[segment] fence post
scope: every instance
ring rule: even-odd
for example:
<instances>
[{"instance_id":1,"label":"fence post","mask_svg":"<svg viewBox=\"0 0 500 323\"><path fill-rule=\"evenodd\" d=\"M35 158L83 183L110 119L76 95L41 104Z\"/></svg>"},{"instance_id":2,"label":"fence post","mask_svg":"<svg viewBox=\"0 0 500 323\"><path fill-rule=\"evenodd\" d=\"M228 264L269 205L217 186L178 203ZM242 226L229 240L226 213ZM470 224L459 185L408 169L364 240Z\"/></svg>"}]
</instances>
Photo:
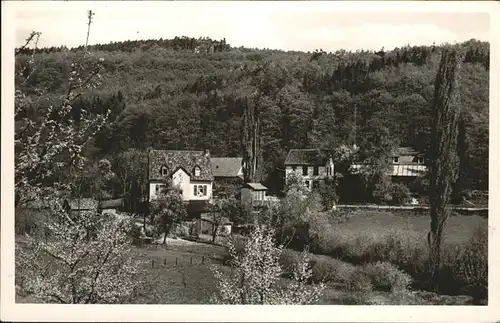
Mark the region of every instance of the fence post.
<instances>
[{"instance_id":1,"label":"fence post","mask_svg":"<svg viewBox=\"0 0 500 323\"><path fill-rule=\"evenodd\" d=\"M204 254L202 257L202 264L204 264Z\"/></svg>"},{"instance_id":2,"label":"fence post","mask_svg":"<svg viewBox=\"0 0 500 323\"><path fill-rule=\"evenodd\" d=\"M167 263L167 259L165 258L164 258L164 265L165 267Z\"/></svg>"},{"instance_id":3,"label":"fence post","mask_svg":"<svg viewBox=\"0 0 500 323\"><path fill-rule=\"evenodd\" d=\"M175 262L176 268L178 265L178 259L176 256Z\"/></svg>"},{"instance_id":4,"label":"fence post","mask_svg":"<svg viewBox=\"0 0 500 323\"><path fill-rule=\"evenodd\" d=\"M190 260L190 265L192 265L193 257L191 257Z\"/></svg>"},{"instance_id":5,"label":"fence post","mask_svg":"<svg viewBox=\"0 0 500 323\"><path fill-rule=\"evenodd\" d=\"M154 258L152 261L152 268L154 268Z\"/></svg>"}]
</instances>

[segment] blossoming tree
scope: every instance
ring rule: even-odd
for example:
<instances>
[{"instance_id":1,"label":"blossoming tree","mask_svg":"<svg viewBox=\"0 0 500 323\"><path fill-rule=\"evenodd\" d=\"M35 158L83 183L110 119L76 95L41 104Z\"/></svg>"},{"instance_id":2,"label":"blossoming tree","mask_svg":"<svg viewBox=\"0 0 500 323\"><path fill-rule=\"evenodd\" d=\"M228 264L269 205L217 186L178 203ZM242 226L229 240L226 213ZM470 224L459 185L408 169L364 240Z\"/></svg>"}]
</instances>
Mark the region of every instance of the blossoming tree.
<instances>
[{"instance_id":1,"label":"blossoming tree","mask_svg":"<svg viewBox=\"0 0 500 323\"><path fill-rule=\"evenodd\" d=\"M217 284L218 292L214 295L213 302L220 304L255 304L278 305L298 305L315 303L321 295L324 289L324 284L308 285L312 272L309 266L307 252L302 253L294 271L292 282L286 282L281 280L283 269L280 265L279 260L283 248L275 246L273 230L256 225L245 244L244 250L240 253L236 252L234 245L230 244L230 254L233 260L232 265L233 269L230 274L225 274L215 267L212 268Z\"/></svg>"},{"instance_id":2,"label":"blossoming tree","mask_svg":"<svg viewBox=\"0 0 500 323\"><path fill-rule=\"evenodd\" d=\"M19 294L29 296L36 301L66 303L114 303L126 301L139 284L135 277L141 265L129 257L128 250L130 244L127 233L129 223L114 217L102 217L95 211L74 215L64 210L62 201L70 191L69 171L81 169L85 159L83 153L84 147L108 120L109 110L96 115L91 108L78 110L79 119L72 118L75 112L73 104L78 97L98 87L103 59L95 57L86 51L77 53L70 59L65 52L67 78L62 90L56 91L37 84L35 75L43 70L43 64L35 58L40 32L32 32L24 45L16 51L16 56L31 51L31 56L24 66L19 67L16 74L15 109L16 130L15 135L15 208L23 208L29 201L41 201L50 208L50 217L46 222L46 238L25 236L25 243L16 242L16 288ZM89 30L92 15L89 14Z\"/></svg>"}]
</instances>

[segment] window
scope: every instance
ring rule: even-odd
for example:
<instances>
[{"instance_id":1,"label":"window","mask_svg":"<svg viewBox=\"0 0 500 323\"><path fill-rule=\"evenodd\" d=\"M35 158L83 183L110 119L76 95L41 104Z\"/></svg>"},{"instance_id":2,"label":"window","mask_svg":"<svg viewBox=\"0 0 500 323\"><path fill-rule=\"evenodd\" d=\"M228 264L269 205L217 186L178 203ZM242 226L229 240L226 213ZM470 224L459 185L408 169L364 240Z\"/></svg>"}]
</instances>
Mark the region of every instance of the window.
<instances>
[{"instance_id":1,"label":"window","mask_svg":"<svg viewBox=\"0 0 500 323\"><path fill-rule=\"evenodd\" d=\"M292 166L292 170L295 171L296 171L297 167L296 166Z\"/></svg>"},{"instance_id":2,"label":"window","mask_svg":"<svg viewBox=\"0 0 500 323\"><path fill-rule=\"evenodd\" d=\"M328 165L326 168L326 175L329 176L331 175L331 169Z\"/></svg>"},{"instance_id":3,"label":"window","mask_svg":"<svg viewBox=\"0 0 500 323\"><path fill-rule=\"evenodd\" d=\"M194 196L202 197L200 196L207 196L207 185L195 185L193 186L193 190Z\"/></svg>"},{"instance_id":4,"label":"window","mask_svg":"<svg viewBox=\"0 0 500 323\"><path fill-rule=\"evenodd\" d=\"M168 167L164 166L162 166L160 172L161 170L161 175L163 176L167 176L168 174Z\"/></svg>"},{"instance_id":5,"label":"window","mask_svg":"<svg viewBox=\"0 0 500 323\"><path fill-rule=\"evenodd\" d=\"M312 185L313 189L318 189L320 185L319 186L319 181L315 180L317 181L312 181Z\"/></svg>"},{"instance_id":6,"label":"window","mask_svg":"<svg viewBox=\"0 0 500 323\"><path fill-rule=\"evenodd\" d=\"M303 176L307 176L308 174L308 168L307 166L303 166L302 169L302 174Z\"/></svg>"},{"instance_id":7,"label":"window","mask_svg":"<svg viewBox=\"0 0 500 323\"><path fill-rule=\"evenodd\" d=\"M393 157L393 162L395 163L399 163L399 157Z\"/></svg>"},{"instance_id":8,"label":"window","mask_svg":"<svg viewBox=\"0 0 500 323\"><path fill-rule=\"evenodd\" d=\"M318 166L314 166L313 173L314 177L315 176L319 175L319 168Z\"/></svg>"},{"instance_id":9,"label":"window","mask_svg":"<svg viewBox=\"0 0 500 323\"><path fill-rule=\"evenodd\" d=\"M166 186L165 184L157 184L155 188L156 195L160 195L164 190Z\"/></svg>"},{"instance_id":10,"label":"window","mask_svg":"<svg viewBox=\"0 0 500 323\"><path fill-rule=\"evenodd\" d=\"M424 158L422 157L417 157L417 164L424 164Z\"/></svg>"},{"instance_id":11,"label":"window","mask_svg":"<svg viewBox=\"0 0 500 323\"><path fill-rule=\"evenodd\" d=\"M196 177L200 176L201 171L199 167L197 166L195 166L194 171L194 176L198 176Z\"/></svg>"},{"instance_id":12,"label":"window","mask_svg":"<svg viewBox=\"0 0 500 323\"><path fill-rule=\"evenodd\" d=\"M309 185L310 183L307 179L304 183L307 188L311 187Z\"/></svg>"}]
</instances>

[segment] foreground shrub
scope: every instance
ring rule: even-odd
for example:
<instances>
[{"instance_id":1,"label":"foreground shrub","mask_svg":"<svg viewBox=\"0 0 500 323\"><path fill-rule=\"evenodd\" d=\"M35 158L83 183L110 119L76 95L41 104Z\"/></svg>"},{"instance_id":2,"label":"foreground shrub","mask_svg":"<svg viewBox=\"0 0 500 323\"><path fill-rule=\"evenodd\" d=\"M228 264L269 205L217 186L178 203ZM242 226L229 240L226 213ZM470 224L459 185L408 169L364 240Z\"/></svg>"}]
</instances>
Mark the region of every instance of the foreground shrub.
<instances>
[{"instance_id":1,"label":"foreground shrub","mask_svg":"<svg viewBox=\"0 0 500 323\"><path fill-rule=\"evenodd\" d=\"M357 233L341 229L339 225L327 223L323 221L315 225L314 239L311 248L314 253L326 255L356 264L363 264L380 261L391 263L411 274L420 275L425 271L425 265L428 258L427 254L428 250L423 235L417 233L410 229L405 230L397 228L393 228L380 232L369 232Z\"/></svg>"},{"instance_id":2,"label":"foreground shrub","mask_svg":"<svg viewBox=\"0 0 500 323\"><path fill-rule=\"evenodd\" d=\"M344 262L340 260L328 257L315 255L311 257L312 275L312 279L314 282L337 283L345 285L349 279L355 267L351 264Z\"/></svg>"},{"instance_id":3,"label":"foreground shrub","mask_svg":"<svg viewBox=\"0 0 500 323\"><path fill-rule=\"evenodd\" d=\"M80 304L111 303L120 303L130 301L140 284L137 278L140 271L141 262L130 258L130 222L112 217L103 217L96 213L90 213L73 217L67 216L46 224L52 238L47 241L41 241L27 236L27 245L22 247L16 244L16 269L17 288L23 295L28 295L42 302L71 303Z\"/></svg>"},{"instance_id":4,"label":"foreground shrub","mask_svg":"<svg viewBox=\"0 0 500 323\"><path fill-rule=\"evenodd\" d=\"M400 270L395 266L387 262L378 262L365 265L362 270L370 280L375 290L384 291L389 291L394 293L406 291L412 281L411 277L406 273Z\"/></svg>"},{"instance_id":5,"label":"foreground shrub","mask_svg":"<svg viewBox=\"0 0 500 323\"><path fill-rule=\"evenodd\" d=\"M440 282L439 289L444 292L451 293L464 293L471 296L476 300L486 299L488 292L488 273L487 226L484 225L477 228L468 242L463 245L448 246L443 253L443 264L440 273Z\"/></svg>"},{"instance_id":6,"label":"foreground shrub","mask_svg":"<svg viewBox=\"0 0 500 323\"><path fill-rule=\"evenodd\" d=\"M357 267L351 274L348 279L345 286L346 291L353 293L364 293L364 294L372 292L373 288L372 280L363 269L362 267Z\"/></svg>"},{"instance_id":7,"label":"foreground shrub","mask_svg":"<svg viewBox=\"0 0 500 323\"><path fill-rule=\"evenodd\" d=\"M217 285L218 292L213 296L213 302L220 304L307 304L316 302L324 289L323 284L315 285L306 285L311 276L307 253L302 253L293 273L292 282L285 282L281 281L283 270L279 262L282 251L281 247L275 247L274 234L272 230L264 230L257 225L246 242L243 251L238 255L231 245L230 252L233 258L232 263L233 271L229 274L223 274L218 268L214 267L212 269Z\"/></svg>"},{"instance_id":8,"label":"foreground shrub","mask_svg":"<svg viewBox=\"0 0 500 323\"><path fill-rule=\"evenodd\" d=\"M27 234L31 236L37 236L41 238L44 238L46 232L44 224L47 222L48 218L47 212L43 210L34 210L19 208L15 208L15 233L18 235L23 235Z\"/></svg>"},{"instance_id":9,"label":"foreground shrub","mask_svg":"<svg viewBox=\"0 0 500 323\"><path fill-rule=\"evenodd\" d=\"M480 226L474 233L468 243L464 246L463 251L457 261L454 272L459 281L463 282L464 288L463 288L468 294L478 298L486 298L488 291L488 233L487 226Z\"/></svg>"},{"instance_id":10,"label":"foreground shrub","mask_svg":"<svg viewBox=\"0 0 500 323\"><path fill-rule=\"evenodd\" d=\"M408 203L411 197L410 190L405 185L398 183L393 183L390 188L390 194L392 198L392 203L396 205L402 205Z\"/></svg>"}]
</instances>

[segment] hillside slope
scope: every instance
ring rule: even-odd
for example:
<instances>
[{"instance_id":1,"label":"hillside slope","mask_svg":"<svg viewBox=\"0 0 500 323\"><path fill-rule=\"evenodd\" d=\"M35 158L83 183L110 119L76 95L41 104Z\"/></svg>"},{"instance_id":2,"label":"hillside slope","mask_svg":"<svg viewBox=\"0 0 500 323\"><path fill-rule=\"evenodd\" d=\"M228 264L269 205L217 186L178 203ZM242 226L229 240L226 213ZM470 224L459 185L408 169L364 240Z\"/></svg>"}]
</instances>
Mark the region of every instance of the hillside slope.
<instances>
[{"instance_id":1,"label":"hillside slope","mask_svg":"<svg viewBox=\"0 0 500 323\"><path fill-rule=\"evenodd\" d=\"M113 120L98 136L87 152L92 158L113 157L117 152L130 148L145 150L150 147L157 149L208 149L216 156L241 156L240 132L242 112L246 105L256 104L261 116L265 182L273 189L279 189L282 163L288 149L306 147L331 148L343 144L356 144L368 152L375 146L388 142L425 151L429 144L431 106L433 87L441 46L404 47L389 51L370 51L325 53L321 51L310 53L233 48L224 41L217 42L207 39L192 39L184 37L171 40L153 40L116 43L92 46L90 55L83 61L85 65L104 58L104 68L101 72L101 86L78 101L75 106L93 104L97 114L104 107L113 109ZM489 44L472 40L462 44L467 53L461 76L462 115L460 151L463 186L470 188L488 189ZM33 87L41 84L54 96L64 92L67 85L67 66L81 57L81 49L49 48L35 54L34 58L40 65L26 84L16 83L18 89L36 98ZM16 56L16 71L21 74L30 72L30 52L26 52ZM35 101L27 113L36 119L45 103Z\"/></svg>"}]
</instances>

